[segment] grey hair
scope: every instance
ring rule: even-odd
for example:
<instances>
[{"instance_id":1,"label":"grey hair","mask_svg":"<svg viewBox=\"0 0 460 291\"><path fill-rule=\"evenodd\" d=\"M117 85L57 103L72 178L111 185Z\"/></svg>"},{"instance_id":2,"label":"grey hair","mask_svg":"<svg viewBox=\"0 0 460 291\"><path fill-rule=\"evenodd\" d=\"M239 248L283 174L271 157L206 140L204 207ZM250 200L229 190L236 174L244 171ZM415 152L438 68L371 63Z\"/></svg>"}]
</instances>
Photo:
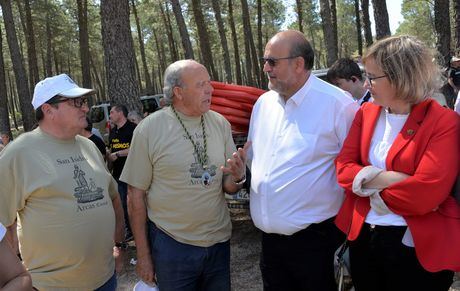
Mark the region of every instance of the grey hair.
<instances>
[{"instance_id":1,"label":"grey hair","mask_svg":"<svg viewBox=\"0 0 460 291\"><path fill-rule=\"evenodd\" d=\"M183 72L191 62L196 62L192 60L179 60L169 65L166 69L164 75L164 84L163 91L164 95L165 105L171 105L173 100L173 91L174 87L182 86L182 74Z\"/></svg>"}]
</instances>

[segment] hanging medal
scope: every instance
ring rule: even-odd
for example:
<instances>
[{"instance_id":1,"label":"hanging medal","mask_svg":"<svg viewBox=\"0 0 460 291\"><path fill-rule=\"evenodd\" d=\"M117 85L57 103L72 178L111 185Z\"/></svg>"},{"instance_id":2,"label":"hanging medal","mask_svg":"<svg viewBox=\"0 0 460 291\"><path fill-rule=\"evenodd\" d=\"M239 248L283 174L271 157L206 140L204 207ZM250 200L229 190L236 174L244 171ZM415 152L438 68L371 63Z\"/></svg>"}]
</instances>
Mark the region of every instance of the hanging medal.
<instances>
[{"instance_id":1,"label":"hanging medal","mask_svg":"<svg viewBox=\"0 0 460 291\"><path fill-rule=\"evenodd\" d=\"M199 150L197 145L186 128L183 122L176 111L173 105L171 105L171 108L178 120L184 130L186 134L187 139L189 139L193 147L202 171L201 179L201 183L204 187L208 188L212 184L213 180L213 176L210 174L207 163L208 162L207 147L207 142L203 115L201 115L200 125L202 129L203 143L204 143L203 147L203 151Z\"/></svg>"}]
</instances>

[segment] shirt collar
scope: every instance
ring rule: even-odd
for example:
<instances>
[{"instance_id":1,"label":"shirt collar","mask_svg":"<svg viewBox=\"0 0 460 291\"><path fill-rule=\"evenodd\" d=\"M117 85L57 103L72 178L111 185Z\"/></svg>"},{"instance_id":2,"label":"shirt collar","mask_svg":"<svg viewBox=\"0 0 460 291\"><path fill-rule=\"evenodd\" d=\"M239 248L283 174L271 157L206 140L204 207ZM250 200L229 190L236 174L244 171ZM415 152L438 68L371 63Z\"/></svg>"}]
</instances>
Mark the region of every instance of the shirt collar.
<instances>
[{"instance_id":1,"label":"shirt collar","mask_svg":"<svg viewBox=\"0 0 460 291\"><path fill-rule=\"evenodd\" d=\"M297 106L299 106L303 101L310 90L315 80L316 82L316 76L310 73L310 74L307 80L300 89L291 96L288 100L293 100L290 102L292 102ZM279 100L278 98L278 102L284 106L286 103L283 97L278 94Z\"/></svg>"}]
</instances>

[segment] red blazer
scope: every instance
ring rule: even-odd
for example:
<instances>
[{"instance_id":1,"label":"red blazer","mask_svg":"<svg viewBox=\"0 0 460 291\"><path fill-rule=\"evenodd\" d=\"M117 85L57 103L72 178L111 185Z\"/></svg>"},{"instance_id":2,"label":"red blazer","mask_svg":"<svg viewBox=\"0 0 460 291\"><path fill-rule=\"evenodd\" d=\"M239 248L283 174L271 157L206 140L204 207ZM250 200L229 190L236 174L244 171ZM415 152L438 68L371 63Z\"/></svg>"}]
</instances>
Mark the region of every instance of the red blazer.
<instances>
[{"instance_id":1,"label":"red blazer","mask_svg":"<svg viewBox=\"0 0 460 291\"><path fill-rule=\"evenodd\" d=\"M408 118L389 151L386 161L387 170L392 170L409 174L409 178L385 188L381 193L381 197L393 212L404 217L413 236L417 258L423 267L430 272L434 272L447 269L460 272L460 205L449 195L459 170L460 130L460 117L453 111L442 107L435 101L430 99L414 106ZM360 197L351 192L353 180L362 167L369 165L369 152L371 139L382 107L367 102L357 113L343 147L336 160L338 182L345 190L345 200L336 218L336 224L344 233L348 233L348 240L356 240L370 208L369 198Z\"/></svg>"}]
</instances>

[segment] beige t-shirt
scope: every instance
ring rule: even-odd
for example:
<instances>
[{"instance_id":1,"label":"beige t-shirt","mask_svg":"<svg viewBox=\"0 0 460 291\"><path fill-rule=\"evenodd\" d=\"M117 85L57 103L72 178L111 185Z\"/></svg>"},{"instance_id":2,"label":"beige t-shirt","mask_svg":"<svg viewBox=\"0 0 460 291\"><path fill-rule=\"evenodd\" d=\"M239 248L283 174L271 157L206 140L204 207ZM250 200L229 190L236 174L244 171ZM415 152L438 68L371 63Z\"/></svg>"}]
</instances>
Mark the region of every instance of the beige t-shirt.
<instances>
[{"instance_id":1,"label":"beige t-shirt","mask_svg":"<svg viewBox=\"0 0 460 291\"><path fill-rule=\"evenodd\" d=\"M104 284L114 274L114 260L112 254L114 242L115 217L111 199L117 192L117 184L108 172L98 149L89 139L79 136L72 140L66 141L58 140L46 134L38 128L31 132L22 134L17 140L0 153L0 180L3 184L0 188L0 222L7 226L12 224L17 216L18 220L18 232L21 253L26 267L32 275L33 285L41 290L93 290Z\"/></svg>"},{"instance_id":2,"label":"beige t-shirt","mask_svg":"<svg viewBox=\"0 0 460 291\"><path fill-rule=\"evenodd\" d=\"M218 113L211 111L204 114L204 120L207 144L207 152L209 161L207 171L203 171L193 147L185 132L169 106L149 116L140 123L135 130L129 154L120 179L125 182L139 189L147 190L148 217L161 229L178 241L197 246L207 247L219 242L229 240L231 233L231 223L222 187L223 174L220 168L236 149L231 134L230 124ZM204 151L202 128L200 124L200 117L190 117L178 113L200 151Z\"/></svg>"}]
</instances>

